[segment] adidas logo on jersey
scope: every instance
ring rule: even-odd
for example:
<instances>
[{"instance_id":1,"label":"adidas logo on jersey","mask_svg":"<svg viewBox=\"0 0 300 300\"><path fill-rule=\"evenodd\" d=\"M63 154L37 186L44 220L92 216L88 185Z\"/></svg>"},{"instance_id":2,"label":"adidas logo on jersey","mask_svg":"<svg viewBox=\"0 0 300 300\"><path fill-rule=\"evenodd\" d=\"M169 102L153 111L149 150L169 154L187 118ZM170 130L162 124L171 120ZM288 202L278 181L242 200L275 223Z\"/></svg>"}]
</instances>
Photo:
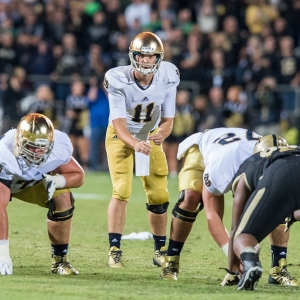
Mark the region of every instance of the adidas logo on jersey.
<instances>
[{"instance_id":1,"label":"adidas logo on jersey","mask_svg":"<svg viewBox=\"0 0 300 300\"><path fill-rule=\"evenodd\" d=\"M150 100L146 97L145 97L140 101L143 102L148 101Z\"/></svg>"},{"instance_id":2,"label":"adidas logo on jersey","mask_svg":"<svg viewBox=\"0 0 300 300\"><path fill-rule=\"evenodd\" d=\"M117 135L114 135L111 140L117 139L118 138Z\"/></svg>"}]
</instances>

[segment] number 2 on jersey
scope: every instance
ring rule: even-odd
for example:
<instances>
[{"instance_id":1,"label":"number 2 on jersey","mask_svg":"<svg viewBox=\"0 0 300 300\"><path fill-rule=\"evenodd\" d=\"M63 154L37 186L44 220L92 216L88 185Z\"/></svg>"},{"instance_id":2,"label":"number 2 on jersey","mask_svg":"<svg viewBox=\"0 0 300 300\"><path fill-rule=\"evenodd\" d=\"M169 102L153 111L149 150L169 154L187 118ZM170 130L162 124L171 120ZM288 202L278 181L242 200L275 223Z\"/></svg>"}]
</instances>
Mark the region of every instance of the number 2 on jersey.
<instances>
[{"instance_id":1,"label":"number 2 on jersey","mask_svg":"<svg viewBox=\"0 0 300 300\"><path fill-rule=\"evenodd\" d=\"M147 105L146 110L146 115L145 119L141 119L142 105L142 104L137 105L134 110L134 115L132 119L132 121L139 123L143 122L144 123L151 121L152 117L152 111L154 107L154 103L151 103Z\"/></svg>"},{"instance_id":2,"label":"number 2 on jersey","mask_svg":"<svg viewBox=\"0 0 300 300\"><path fill-rule=\"evenodd\" d=\"M237 136L233 133L228 133L224 136L222 136L222 137L215 140L214 143L218 143L219 144L224 145L237 141L241 140L242 139L238 137L234 137ZM257 140L260 138L258 137L254 137L252 131L248 130L246 133L246 136L247 140Z\"/></svg>"}]
</instances>

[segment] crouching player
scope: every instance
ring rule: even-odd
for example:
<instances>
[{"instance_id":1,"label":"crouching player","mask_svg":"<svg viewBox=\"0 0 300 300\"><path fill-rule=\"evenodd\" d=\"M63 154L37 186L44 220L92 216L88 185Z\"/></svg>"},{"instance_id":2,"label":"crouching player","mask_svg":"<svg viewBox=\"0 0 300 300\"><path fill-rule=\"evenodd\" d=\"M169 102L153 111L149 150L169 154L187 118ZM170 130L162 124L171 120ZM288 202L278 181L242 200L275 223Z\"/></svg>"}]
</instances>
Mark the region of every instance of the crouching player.
<instances>
[{"instance_id":1,"label":"crouching player","mask_svg":"<svg viewBox=\"0 0 300 300\"><path fill-rule=\"evenodd\" d=\"M0 142L0 271L1 275L13 275L13 265L9 251L7 206L12 197L28 203L35 204L48 209L47 217L48 235L51 243L52 253L52 261L51 270L53 274L67 275L80 274L68 261L67 257L74 206L74 200L70 188L80 187L84 180L84 171L72 156L73 148L68 136L64 133L54 129L51 121L42 114L32 113L22 118L19 123L17 129L11 129L2 136Z\"/></svg>"}]
</instances>

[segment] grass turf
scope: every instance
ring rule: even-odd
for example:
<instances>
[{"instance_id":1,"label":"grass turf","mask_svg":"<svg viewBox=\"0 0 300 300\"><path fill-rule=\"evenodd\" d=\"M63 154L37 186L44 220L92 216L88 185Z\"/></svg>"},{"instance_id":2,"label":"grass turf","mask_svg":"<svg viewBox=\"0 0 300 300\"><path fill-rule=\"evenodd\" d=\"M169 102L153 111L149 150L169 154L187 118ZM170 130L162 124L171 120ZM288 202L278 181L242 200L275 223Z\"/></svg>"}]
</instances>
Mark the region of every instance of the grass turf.
<instances>
[{"instance_id":1,"label":"grass turf","mask_svg":"<svg viewBox=\"0 0 300 300\"><path fill-rule=\"evenodd\" d=\"M152 265L153 245L152 239L143 241L135 240L122 240L123 258L126 268L122 269L111 269L107 267L108 240L107 235L107 207L111 194L111 183L108 173L87 173L85 183L81 188L73 190L76 199L72 232L69 254L69 259L72 265L80 271L79 276L62 276L50 274L51 255L46 226L46 210L14 199L8 206L11 256L14 263L14 274L10 276L0 276L0 299L8 300L13 299L74 299L161 299L231 299L299 299L300 288L290 288L279 286L268 285L267 280L270 267L270 248L268 238L261 243L261 256L264 272L255 291L236 291L236 287L220 287L219 285L225 275L224 271L217 268L227 266L226 258L208 233L204 213L200 213L181 255L179 279L176 283L159 280L160 269ZM128 207L127 217L124 234L128 234L132 232L150 231L145 203L145 195L139 178L135 178L133 192ZM299 226L296 222L292 227L288 254L288 263L299 264L299 243L300 237ZM169 212L169 226L171 217L171 211L178 197L177 183L176 179L169 179L169 187L171 198ZM224 222L229 229L232 202L231 195L227 193ZM288 269L295 277L300 278L299 266L292 266Z\"/></svg>"}]
</instances>

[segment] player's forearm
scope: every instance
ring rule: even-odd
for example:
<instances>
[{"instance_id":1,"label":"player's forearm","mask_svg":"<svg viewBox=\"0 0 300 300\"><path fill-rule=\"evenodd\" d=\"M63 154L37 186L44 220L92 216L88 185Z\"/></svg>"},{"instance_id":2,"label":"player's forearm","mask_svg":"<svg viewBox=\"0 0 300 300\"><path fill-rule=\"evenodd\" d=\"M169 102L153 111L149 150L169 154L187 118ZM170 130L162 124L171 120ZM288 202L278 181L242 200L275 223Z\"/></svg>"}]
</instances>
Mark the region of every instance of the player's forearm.
<instances>
[{"instance_id":1,"label":"player's forearm","mask_svg":"<svg viewBox=\"0 0 300 300\"><path fill-rule=\"evenodd\" d=\"M217 215L216 218L214 218L207 220L208 224L208 228L211 235L217 244L221 247L229 242L229 236L227 231L224 225Z\"/></svg>"},{"instance_id":2,"label":"player's forearm","mask_svg":"<svg viewBox=\"0 0 300 300\"><path fill-rule=\"evenodd\" d=\"M158 134L159 132L162 136L164 141L170 134L171 134L173 126L173 118L162 118L161 124L160 125L158 129Z\"/></svg>"},{"instance_id":3,"label":"player's forearm","mask_svg":"<svg viewBox=\"0 0 300 300\"><path fill-rule=\"evenodd\" d=\"M77 172L79 173L72 173L60 174L65 177L66 181L65 187L63 188L77 188L81 186L84 182L84 175L85 174Z\"/></svg>"},{"instance_id":4,"label":"player's forearm","mask_svg":"<svg viewBox=\"0 0 300 300\"><path fill-rule=\"evenodd\" d=\"M132 135L127 128L127 120L125 119L117 119L113 120L113 125L116 131L118 137L121 141L127 145L132 147L135 148L135 146L139 141L132 136Z\"/></svg>"}]
</instances>

